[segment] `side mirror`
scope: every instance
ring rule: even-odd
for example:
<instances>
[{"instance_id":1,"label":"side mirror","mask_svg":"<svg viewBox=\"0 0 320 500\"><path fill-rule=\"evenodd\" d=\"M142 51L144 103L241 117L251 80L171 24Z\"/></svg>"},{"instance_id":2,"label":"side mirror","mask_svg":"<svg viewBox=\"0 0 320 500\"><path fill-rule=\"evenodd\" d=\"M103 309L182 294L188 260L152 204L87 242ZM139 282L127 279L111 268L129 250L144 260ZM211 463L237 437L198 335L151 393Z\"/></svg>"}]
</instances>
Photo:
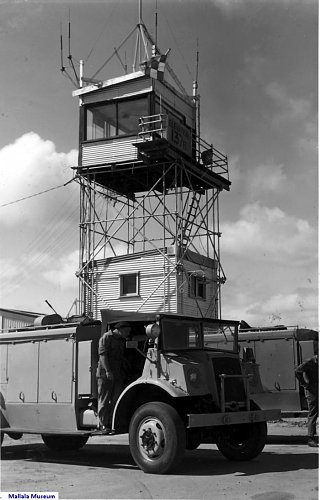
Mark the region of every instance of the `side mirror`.
<instances>
[{"instance_id":1,"label":"side mirror","mask_svg":"<svg viewBox=\"0 0 320 500\"><path fill-rule=\"evenodd\" d=\"M126 341L126 348L129 349L137 349L138 347L138 342L133 340L129 340L131 341Z\"/></svg>"}]
</instances>

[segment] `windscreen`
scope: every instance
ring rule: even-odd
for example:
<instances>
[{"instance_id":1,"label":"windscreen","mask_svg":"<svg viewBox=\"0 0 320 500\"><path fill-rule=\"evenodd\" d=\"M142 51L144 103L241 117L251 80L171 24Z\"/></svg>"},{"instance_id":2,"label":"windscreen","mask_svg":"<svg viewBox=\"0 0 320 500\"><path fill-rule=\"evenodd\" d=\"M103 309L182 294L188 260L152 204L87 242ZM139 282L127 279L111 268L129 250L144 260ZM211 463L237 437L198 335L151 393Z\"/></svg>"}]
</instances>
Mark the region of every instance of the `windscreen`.
<instances>
[{"instance_id":1,"label":"windscreen","mask_svg":"<svg viewBox=\"0 0 320 500\"><path fill-rule=\"evenodd\" d=\"M180 319L163 319L161 324L162 328L162 348L165 350L182 350L187 349L202 348L202 341L201 326L200 322L189 321Z\"/></svg>"},{"instance_id":2,"label":"windscreen","mask_svg":"<svg viewBox=\"0 0 320 500\"><path fill-rule=\"evenodd\" d=\"M230 350L232 351L236 349L235 340L235 325L224 325L217 323L210 323L205 322L203 326L204 346L206 348L212 348L222 350Z\"/></svg>"}]
</instances>

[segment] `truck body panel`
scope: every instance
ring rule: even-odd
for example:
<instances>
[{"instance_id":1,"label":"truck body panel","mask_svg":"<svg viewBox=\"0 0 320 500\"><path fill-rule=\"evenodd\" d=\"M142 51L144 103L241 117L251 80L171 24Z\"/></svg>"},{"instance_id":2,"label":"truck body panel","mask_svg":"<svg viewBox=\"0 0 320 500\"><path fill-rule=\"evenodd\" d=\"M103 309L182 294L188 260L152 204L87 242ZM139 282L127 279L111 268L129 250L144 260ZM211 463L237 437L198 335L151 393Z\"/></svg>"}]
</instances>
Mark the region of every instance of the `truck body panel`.
<instances>
[{"instance_id":1,"label":"truck body panel","mask_svg":"<svg viewBox=\"0 0 320 500\"><path fill-rule=\"evenodd\" d=\"M219 440L223 451L230 436L225 432L228 427L231 434L236 432L237 426L258 426L280 415L280 410L262 410L250 400L248 387L249 377L243 372L238 353L238 322L165 314L154 315L113 311L102 311L103 324L99 321L85 320L76 324L47 325L0 334L1 355L3 362L1 369L1 432L17 438L24 433L41 433L46 445L55 449L75 449L84 445L88 436L101 434L97 412L97 394L96 371L98 360L98 345L101 334L124 317L132 326L132 339L127 341L125 351L126 365L130 367L124 389L116 402L112 417L113 434L128 433L134 453L148 453L151 441L156 464L159 451L159 442L166 442L166 425L171 425L180 436L181 446L191 446L192 440ZM223 337L232 343L232 349L210 348L205 345L204 338L214 332L223 332ZM252 429L259 436L259 443L254 448L256 454L260 452L264 443L264 427ZM252 440L250 428L245 427L246 440ZM137 433L136 439L130 438L131 433ZM251 443L248 456L253 453Z\"/></svg>"},{"instance_id":2,"label":"truck body panel","mask_svg":"<svg viewBox=\"0 0 320 500\"><path fill-rule=\"evenodd\" d=\"M245 331L240 330L238 338L243 367L246 373L250 374L250 391L252 399L263 409L278 407L281 408L281 414L285 417L307 416L307 404L304 396L304 392L295 376L295 369L304 360L314 355L314 342L318 342L318 332L297 327L280 327L278 328L256 329L252 328ZM207 337L207 345L216 348L228 348L228 344L222 335ZM248 351L254 361L247 360Z\"/></svg>"}]
</instances>

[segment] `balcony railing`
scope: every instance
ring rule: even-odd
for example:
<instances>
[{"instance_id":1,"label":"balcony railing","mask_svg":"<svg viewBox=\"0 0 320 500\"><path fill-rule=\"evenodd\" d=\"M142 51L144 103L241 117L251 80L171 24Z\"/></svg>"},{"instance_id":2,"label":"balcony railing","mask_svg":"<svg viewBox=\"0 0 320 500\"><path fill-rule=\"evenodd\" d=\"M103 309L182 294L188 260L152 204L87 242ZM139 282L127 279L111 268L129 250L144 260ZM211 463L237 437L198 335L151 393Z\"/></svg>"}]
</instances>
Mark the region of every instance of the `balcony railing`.
<instances>
[{"instance_id":1,"label":"balcony railing","mask_svg":"<svg viewBox=\"0 0 320 500\"><path fill-rule=\"evenodd\" d=\"M187 127L174 118L166 114L157 114L153 115L139 117L139 130L138 135L145 141L153 141L159 139L165 139L177 149L186 154L189 154L193 160L195 160L216 173L224 176L228 175L228 161L227 156L215 148L210 144L198 136Z\"/></svg>"}]
</instances>

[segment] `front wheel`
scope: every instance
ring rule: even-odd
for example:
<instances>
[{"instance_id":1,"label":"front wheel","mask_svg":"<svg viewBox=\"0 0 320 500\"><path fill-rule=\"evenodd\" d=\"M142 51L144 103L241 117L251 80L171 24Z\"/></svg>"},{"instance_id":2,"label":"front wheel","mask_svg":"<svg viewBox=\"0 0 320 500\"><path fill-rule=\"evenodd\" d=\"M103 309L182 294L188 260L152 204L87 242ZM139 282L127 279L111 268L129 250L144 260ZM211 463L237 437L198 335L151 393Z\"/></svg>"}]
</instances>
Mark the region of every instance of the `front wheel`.
<instances>
[{"instance_id":1,"label":"front wheel","mask_svg":"<svg viewBox=\"0 0 320 500\"><path fill-rule=\"evenodd\" d=\"M186 449L189 450L193 450L197 449L200 445L202 441L201 438L201 434L199 430L197 429L188 429L187 433L186 434Z\"/></svg>"},{"instance_id":2,"label":"front wheel","mask_svg":"<svg viewBox=\"0 0 320 500\"><path fill-rule=\"evenodd\" d=\"M227 427L220 433L216 441L216 444L219 450L224 456L230 460L241 461L251 460L260 454L265 445L267 437L267 426L266 422L258 422L256 423L240 424Z\"/></svg>"},{"instance_id":3,"label":"front wheel","mask_svg":"<svg viewBox=\"0 0 320 500\"><path fill-rule=\"evenodd\" d=\"M42 434L42 438L46 446L50 449L56 451L66 451L77 450L81 448L85 445L88 440L88 436L63 435Z\"/></svg>"},{"instance_id":4,"label":"front wheel","mask_svg":"<svg viewBox=\"0 0 320 500\"><path fill-rule=\"evenodd\" d=\"M180 417L174 408L167 404L159 402L145 404L136 410L130 422L129 435L129 439L130 449L133 459L140 469L147 473L162 474L167 473L177 466L181 460L186 446L186 439L184 426Z\"/></svg>"}]
</instances>

